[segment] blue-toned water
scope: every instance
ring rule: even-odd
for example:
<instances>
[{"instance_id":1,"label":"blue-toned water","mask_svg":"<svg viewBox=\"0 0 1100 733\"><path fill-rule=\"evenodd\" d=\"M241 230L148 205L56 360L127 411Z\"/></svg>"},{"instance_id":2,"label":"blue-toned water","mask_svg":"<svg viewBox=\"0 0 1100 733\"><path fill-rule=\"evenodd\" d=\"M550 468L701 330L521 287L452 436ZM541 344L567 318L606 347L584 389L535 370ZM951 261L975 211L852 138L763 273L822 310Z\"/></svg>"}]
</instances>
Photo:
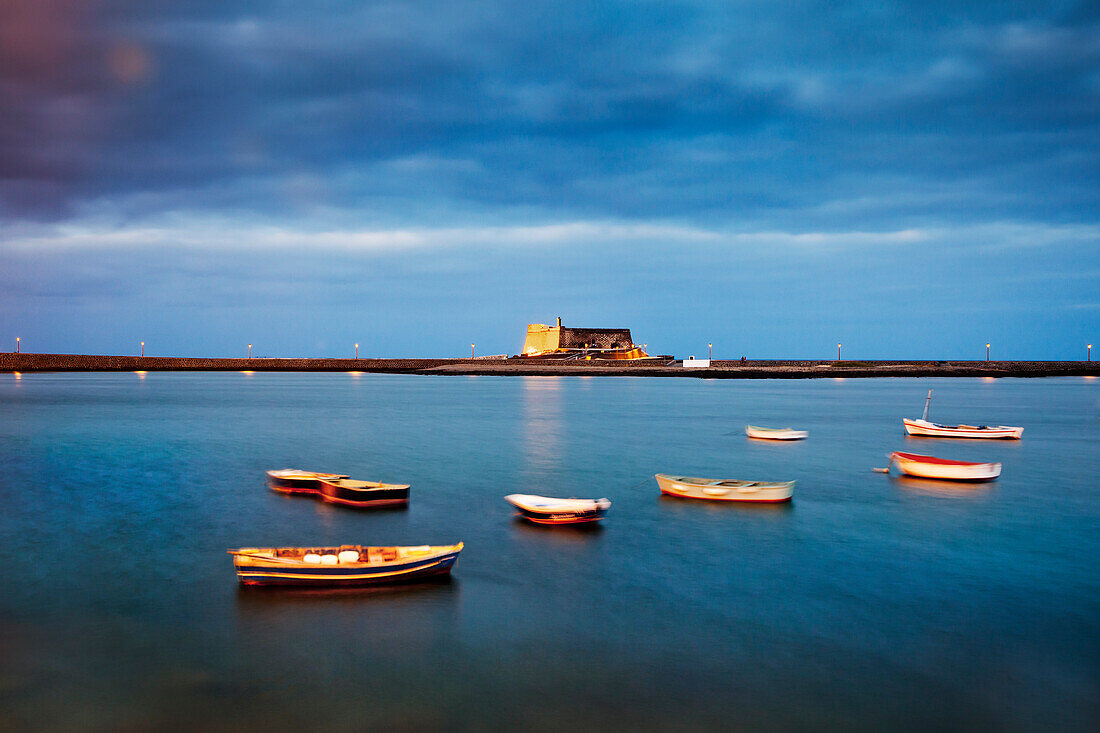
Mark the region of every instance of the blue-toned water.
<instances>
[{"instance_id":1,"label":"blue-toned water","mask_svg":"<svg viewBox=\"0 0 1100 733\"><path fill-rule=\"evenodd\" d=\"M1100 704L1100 380L752 380L448 377L335 374L0 374L0 730L584 730L935 729L1096 730ZM226 548L250 545L442 544L465 541L452 582L385 591L305 592L239 589ZM266 490L263 471L288 465L413 484L409 510L363 512ZM767 507L706 504L661 497L651 475L662 471L731 478L797 479L793 505ZM887 477L870 471L896 449L1005 464L999 482L963 487ZM613 506L600 529L541 528L517 523L502 495L517 492L611 498ZM1025 425L1022 442L905 439L899 419L920 414L928 388L934 388L933 419ZM788 444L752 443L742 433L749 423L809 429L809 440Z\"/></svg>"}]
</instances>

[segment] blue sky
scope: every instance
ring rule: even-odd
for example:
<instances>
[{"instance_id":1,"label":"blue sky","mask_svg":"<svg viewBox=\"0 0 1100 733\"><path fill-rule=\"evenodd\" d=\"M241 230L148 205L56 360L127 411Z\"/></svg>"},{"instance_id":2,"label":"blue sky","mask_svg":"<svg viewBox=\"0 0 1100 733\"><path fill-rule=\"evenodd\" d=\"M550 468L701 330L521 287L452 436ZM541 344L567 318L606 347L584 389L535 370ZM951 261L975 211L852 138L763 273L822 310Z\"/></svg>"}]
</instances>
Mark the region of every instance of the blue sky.
<instances>
[{"instance_id":1,"label":"blue sky","mask_svg":"<svg viewBox=\"0 0 1100 733\"><path fill-rule=\"evenodd\" d=\"M521 2L89 3L72 0L16 0L0 5L0 348L50 352L133 353L144 339L151 354L231 356L245 352L275 356L351 355L436 356L519 352L528 321L629 328L656 353L701 354L713 342L716 357L831 358L839 341L849 358L983 358L987 341L995 358L1073 359L1100 338L1100 8L1094 3Z\"/></svg>"}]
</instances>

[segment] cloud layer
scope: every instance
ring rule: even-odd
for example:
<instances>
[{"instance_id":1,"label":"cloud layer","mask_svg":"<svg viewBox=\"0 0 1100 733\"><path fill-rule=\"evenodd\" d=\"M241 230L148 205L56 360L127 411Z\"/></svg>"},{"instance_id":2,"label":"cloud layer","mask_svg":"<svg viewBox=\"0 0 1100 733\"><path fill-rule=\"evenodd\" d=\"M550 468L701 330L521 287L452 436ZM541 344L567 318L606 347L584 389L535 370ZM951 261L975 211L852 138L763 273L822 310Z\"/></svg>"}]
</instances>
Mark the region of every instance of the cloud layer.
<instances>
[{"instance_id":1,"label":"cloud layer","mask_svg":"<svg viewBox=\"0 0 1100 733\"><path fill-rule=\"evenodd\" d=\"M1097 328L1097 213L1100 209L1100 12L1093 3L977 3L575 2L247 3L17 0L0 5L0 271L7 290L0 328L61 330L65 318L88 322L97 308L121 312L135 282L158 283L163 322L183 321L172 305L201 299L232 317L235 300L221 284L236 282L258 307L281 308L273 284L288 276L271 258L295 263L295 271L349 286L343 310L325 306L328 321L351 318L354 285L378 281L402 290L409 328L444 307L488 326L492 311L520 324L569 310L597 319L656 318L662 338L692 342L670 290L772 281L812 296L773 328L802 330L799 317L834 333L880 307L895 272L936 272L934 308L970 304L960 293L1006 293L1012 279L1044 272L1054 286L996 300L1000 309L1028 306L1033 331L1009 335L1037 354L1051 328L1069 345ZM528 282L512 301L449 286L472 272L499 293ZM716 296L706 296L716 328L746 328ZM443 345L409 343L395 327L390 344L429 353ZM612 299L595 273L624 273ZM806 339L761 335L761 351ZM922 329L918 315L898 309L896 325ZM68 315L43 316L57 298L68 299ZM830 276L848 283L848 293L827 297ZM311 348L300 337L285 344L287 350ZM301 317L302 331L316 331L316 319Z\"/></svg>"},{"instance_id":2,"label":"cloud layer","mask_svg":"<svg viewBox=\"0 0 1100 733\"><path fill-rule=\"evenodd\" d=\"M761 223L796 220L799 228L997 218L1010 210L1018 217L1078 221L1100 207L1100 22L1091 4L854 4L565 2L547 6L520 2L316 3L125 3L115 6L55 0L8 4L3 24L2 202L8 217L53 218L109 212L121 218L192 209L307 218L328 215L398 224L463 217L699 219Z\"/></svg>"}]
</instances>

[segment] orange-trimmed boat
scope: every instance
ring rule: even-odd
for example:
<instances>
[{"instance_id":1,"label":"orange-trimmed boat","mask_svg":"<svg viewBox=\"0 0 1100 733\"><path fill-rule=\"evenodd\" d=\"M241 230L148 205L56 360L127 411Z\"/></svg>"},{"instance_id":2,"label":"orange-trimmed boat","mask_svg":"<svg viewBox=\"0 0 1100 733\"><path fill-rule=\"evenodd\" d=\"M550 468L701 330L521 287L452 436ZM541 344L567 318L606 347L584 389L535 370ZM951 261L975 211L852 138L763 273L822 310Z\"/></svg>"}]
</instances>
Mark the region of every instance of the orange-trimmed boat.
<instances>
[{"instance_id":1,"label":"orange-trimmed boat","mask_svg":"<svg viewBox=\"0 0 1100 733\"><path fill-rule=\"evenodd\" d=\"M503 497L517 509L517 515L534 523L548 525L572 524L596 522L601 520L612 503L607 499L565 499L523 494L514 494Z\"/></svg>"},{"instance_id":2,"label":"orange-trimmed boat","mask_svg":"<svg viewBox=\"0 0 1100 733\"><path fill-rule=\"evenodd\" d=\"M239 548L226 551L232 555L239 582L251 586L353 586L393 584L420 580L450 573L463 547L463 543L447 546L399 546L379 547L355 545L332 547Z\"/></svg>"},{"instance_id":3,"label":"orange-trimmed boat","mask_svg":"<svg viewBox=\"0 0 1100 733\"><path fill-rule=\"evenodd\" d=\"M349 478L344 474L312 472L291 468L276 470L270 470L266 471L269 481L269 487L273 490L283 493L294 494L321 494L321 481L325 479L335 480Z\"/></svg>"},{"instance_id":4,"label":"orange-trimmed boat","mask_svg":"<svg viewBox=\"0 0 1100 733\"><path fill-rule=\"evenodd\" d=\"M904 452L893 452L890 457L892 465L896 464L901 472L910 476L925 478L959 481L989 481L995 479L1001 474L1002 463L960 461Z\"/></svg>"}]
</instances>

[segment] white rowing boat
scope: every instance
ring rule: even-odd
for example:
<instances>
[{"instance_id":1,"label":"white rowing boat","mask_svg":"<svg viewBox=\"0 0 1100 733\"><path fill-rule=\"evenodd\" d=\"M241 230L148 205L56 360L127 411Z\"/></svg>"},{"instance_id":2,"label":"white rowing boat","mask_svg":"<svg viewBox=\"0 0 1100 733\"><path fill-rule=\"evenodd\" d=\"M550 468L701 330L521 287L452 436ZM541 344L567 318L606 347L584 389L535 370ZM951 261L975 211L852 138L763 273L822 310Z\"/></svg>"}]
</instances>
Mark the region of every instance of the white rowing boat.
<instances>
[{"instance_id":1,"label":"white rowing boat","mask_svg":"<svg viewBox=\"0 0 1100 733\"><path fill-rule=\"evenodd\" d=\"M746 430L747 436L754 439L773 440L796 440L805 439L808 435L808 431L800 430L796 430L789 427L778 429L747 425Z\"/></svg>"},{"instance_id":2,"label":"white rowing boat","mask_svg":"<svg viewBox=\"0 0 1100 733\"><path fill-rule=\"evenodd\" d=\"M612 503L606 498L594 499L566 499L524 494L513 494L503 497L518 510L518 515L537 524L570 524L596 522L601 520Z\"/></svg>"},{"instance_id":3,"label":"white rowing boat","mask_svg":"<svg viewBox=\"0 0 1100 733\"><path fill-rule=\"evenodd\" d=\"M978 439L1022 439L1023 427L974 425L961 424L957 425L947 425L935 423L927 420L932 390L929 390L923 415L921 419L915 419L903 418L903 425L907 435L923 437Z\"/></svg>"},{"instance_id":4,"label":"white rowing boat","mask_svg":"<svg viewBox=\"0 0 1100 733\"><path fill-rule=\"evenodd\" d=\"M719 501L728 501L770 503L790 501L793 493L794 481L780 482L750 481L715 479L658 474L654 475L663 494L685 498Z\"/></svg>"},{"instance_id":5,"label":"white rowing boat","mask_svg":"<svg viewBox=\"0 0 1100 733\"><path fill-rule=\"evenodd\" d=\"M989 481L998 477L1002 469L1002 463L972 462L955 460L902 452L893 452L891 456L891 464L896 464L902 473L915 477L961 481Z\"/></svg>"}]
</instances>

